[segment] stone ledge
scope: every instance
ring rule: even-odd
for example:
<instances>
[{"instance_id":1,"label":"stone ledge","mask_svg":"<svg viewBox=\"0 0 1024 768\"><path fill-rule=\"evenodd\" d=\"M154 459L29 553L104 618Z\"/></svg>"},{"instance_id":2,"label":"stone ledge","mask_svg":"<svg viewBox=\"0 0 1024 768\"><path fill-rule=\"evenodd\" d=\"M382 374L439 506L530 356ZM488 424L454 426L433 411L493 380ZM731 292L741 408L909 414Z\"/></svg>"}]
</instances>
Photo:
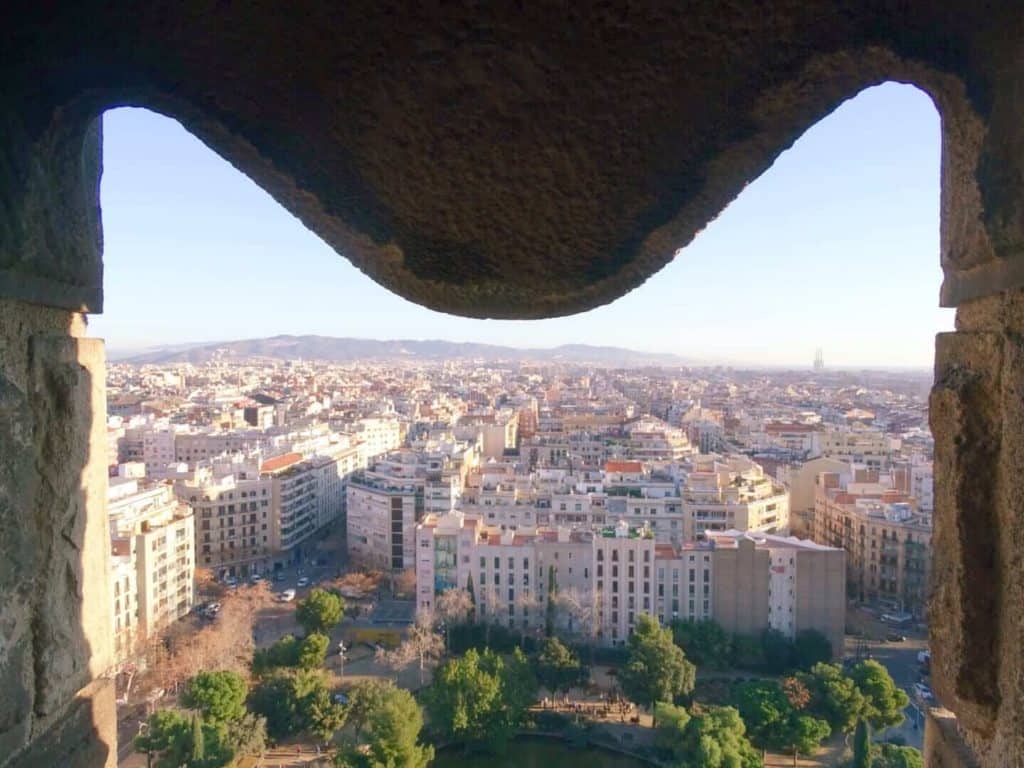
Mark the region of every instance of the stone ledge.
<instances>
[{"instance_id":1,"label":"stone ledge","mask_svg":"<svg viewBox=\"0 0 1024 768\"><path fill-rule=\"evenodd\" d=\"M114 684L112 680L102 678L93 681L79 691L65 711L55 718L48 730L37 734L25 750L6 763L1 757L0 764L6 768L41 768L45 766L60 766L64 768L117 768L117 726Z\"/></svg>"},{"instance_id":2,"label":"stone ledge","mask_svg":"<svg viewBox=\"0 0 1024 768\"><path fill-rule=\"evenodd\" d=\"M979 768L980 764L972 751L963 738L958 728L955 714L945 708L931 708L926 713L924 752L924 761L927 768Z\"/></svg>"}]
</instances>

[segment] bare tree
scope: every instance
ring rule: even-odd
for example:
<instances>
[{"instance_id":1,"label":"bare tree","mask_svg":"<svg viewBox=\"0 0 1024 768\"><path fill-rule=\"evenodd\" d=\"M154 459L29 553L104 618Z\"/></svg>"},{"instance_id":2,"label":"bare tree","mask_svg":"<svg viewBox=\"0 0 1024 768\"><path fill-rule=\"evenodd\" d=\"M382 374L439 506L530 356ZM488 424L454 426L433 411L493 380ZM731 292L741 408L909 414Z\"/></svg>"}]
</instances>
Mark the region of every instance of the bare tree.
<instances>
[{"instance_id":1,"label":"bare tree","mask_svg":"<svg viewBox=\"0 0 1024 768\"><path fill-rule=\"evenodd\" d=\"M378 661L397 672L416 661L420 672L420 685L425 683L425 672L428 666L434 665L443 657L445 650L444 638L434 630L434 617L424 610L417 614L402 643L393 650L378 650L376 657Z\"/></svg>"},{"instance_id":2,"label":"bare tree","mask_svg":"<svg viewBox=\"0 0 1024 768\"><path fill-rule=\"evenodd\" d=\"M446 650L450 645L450 635L452 625L466 620L474 608L472 599L467 590L456 588L450 588L443 591L436 601L434 617L443 623L445 632L445 644Z\"/></svg>"},{"instance_id":3,"label":"bare tree","mask_svg":"<svg viewBox=\"0 0 1024 768\"><path fill-rule=\"evenodd\" d=\"M556 611L566 618L566 624L568 628L568 635L580 638L590 649L591 663L593 656L593 647L596 642L600 629L600 618L599 607L601 603L601 594L595 590L581 590L574 588L569 588L559 593L556 598Z\"/></svg>"}]
</instances>

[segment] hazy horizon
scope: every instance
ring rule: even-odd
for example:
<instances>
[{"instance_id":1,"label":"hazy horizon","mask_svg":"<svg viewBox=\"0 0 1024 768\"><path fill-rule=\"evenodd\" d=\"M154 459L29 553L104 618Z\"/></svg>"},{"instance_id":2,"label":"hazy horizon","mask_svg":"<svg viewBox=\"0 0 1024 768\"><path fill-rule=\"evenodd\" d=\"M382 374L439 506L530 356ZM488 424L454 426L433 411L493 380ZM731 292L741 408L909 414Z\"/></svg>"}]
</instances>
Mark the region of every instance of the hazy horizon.
<instances>
[{"instance_id":1,"label":"hazy horizon","mask_svg":"<svg viewBox=\"0 0 1024 768\"><path fill-rule=\"evenodd\" d=\"M935 332L953 329L953 311L938 308L940 118L926 95L910 86L888 84L866 90L811 128L665 268L626 296L585 313L551 320L511 321L467 319L425 309L388 292L335 253L262 190L172 120L141 109L118 109L104 115L104 173L102 183L106 313L90 318L90 334L106 338L112 352L178 344L267 337L283 334L386 339L430 339L534 348L580 343L670 354L733 365L808 368L819 346L830 368L918 369L932 366Z\"/></svg>"}]
</instances>

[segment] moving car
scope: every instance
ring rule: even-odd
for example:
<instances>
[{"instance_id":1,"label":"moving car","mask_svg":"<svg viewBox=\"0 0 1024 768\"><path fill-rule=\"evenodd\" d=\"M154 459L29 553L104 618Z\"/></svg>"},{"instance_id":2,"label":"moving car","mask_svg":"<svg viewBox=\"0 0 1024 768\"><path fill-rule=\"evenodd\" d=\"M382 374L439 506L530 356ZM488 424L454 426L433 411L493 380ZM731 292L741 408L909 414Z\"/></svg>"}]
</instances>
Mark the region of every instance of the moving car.
<instances>
[{"instance_id":1,"label":"moving car","mask_svg":"<svg viewBox=\"0 0 1024 768\"><path fill-rule=\"evenodd\" d=\"M310 582L310 578L303 576L298 579L297 584L298 587L301 588L308 586Z\"/></svg>"},{"instance_id":2,"label":"moving car","mask_svg":"<svg viewBox=\"0 0 1024 768\"><path fill-rule=\"evenodd\" d=\"M293 589L287 589L280 594L279 599L282 602L290 602L294 599L296 595L296 591Z\"/></svg>"}]
</instances>

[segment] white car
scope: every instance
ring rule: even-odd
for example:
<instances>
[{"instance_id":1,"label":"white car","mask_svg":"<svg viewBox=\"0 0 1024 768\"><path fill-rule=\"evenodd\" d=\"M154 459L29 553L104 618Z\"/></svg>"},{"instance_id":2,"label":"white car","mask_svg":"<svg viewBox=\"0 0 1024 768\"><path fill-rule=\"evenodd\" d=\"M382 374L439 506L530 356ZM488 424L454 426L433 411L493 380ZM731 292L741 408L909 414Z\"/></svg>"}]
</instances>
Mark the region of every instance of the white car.
<instances>
[{"instance_id":1,"label":"white car","mask_svg":"<svg viewBox=\"0 0 1024 768\"><path fill-rule=\"evenodd\" d=\"M287 589L280 594L279 599L282 602L289 602L293 601L296 595L296 591L293 589Z\"/></svg>"},{"instance_id":2,"label":"white car","mask_svg":"<svg viewBox=\"0 0 1024 768\"><path fill-rule=\"evenodd\" d=\"M298 588L303 588L309 585L310 581L309 577L303 576L298 579L297 584Z\"/></svg>"},{"instance_id":3,"label":"white car","mask_svg":"<svg viewBox=\"0 0 1024 768\"><path fill-rule=\"evenodd\" d=\"M933 699L933 695L929 688L925 685L917 682L914 686L914 690L918 698L925 701L929 701Z\"/></svg>"}]
</instances>

